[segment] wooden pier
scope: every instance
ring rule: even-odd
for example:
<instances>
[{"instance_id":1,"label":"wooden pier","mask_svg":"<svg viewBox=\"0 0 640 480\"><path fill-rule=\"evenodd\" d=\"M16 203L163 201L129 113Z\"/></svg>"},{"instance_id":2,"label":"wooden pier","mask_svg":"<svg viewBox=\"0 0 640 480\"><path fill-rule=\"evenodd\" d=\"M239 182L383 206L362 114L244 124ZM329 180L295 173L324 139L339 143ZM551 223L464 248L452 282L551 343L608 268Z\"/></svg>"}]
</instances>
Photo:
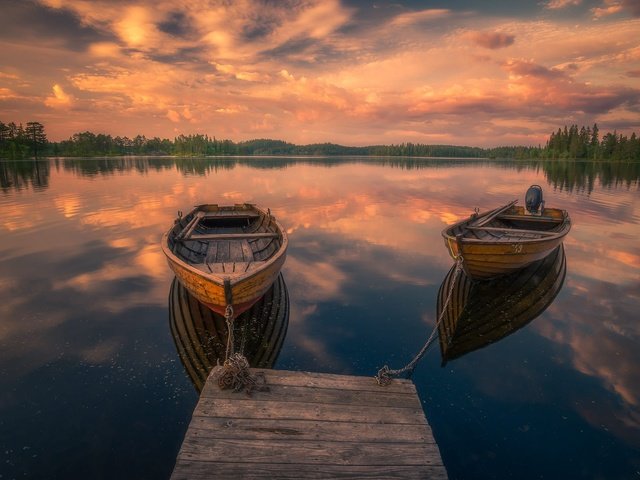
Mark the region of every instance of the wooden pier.
<instances>
[{"instance_id":1,"label":"wooden pier","mask_svg":"<svg viewBox=\"0 0 640 480\"><path fill-rule=\"evenodd\" d=\"M373 378L289 371L263 370L270 390L266 392L253 392L251 396L229 390L220 390L214 377L215 369L206 382L179 453L172 476L172 480L241 478L258 479L356 478L401 479L446 479L447 475L439 451L427 422L414 385L410 380L395 380L388 387L379 387Z\"/></svg>"}]
</instances>

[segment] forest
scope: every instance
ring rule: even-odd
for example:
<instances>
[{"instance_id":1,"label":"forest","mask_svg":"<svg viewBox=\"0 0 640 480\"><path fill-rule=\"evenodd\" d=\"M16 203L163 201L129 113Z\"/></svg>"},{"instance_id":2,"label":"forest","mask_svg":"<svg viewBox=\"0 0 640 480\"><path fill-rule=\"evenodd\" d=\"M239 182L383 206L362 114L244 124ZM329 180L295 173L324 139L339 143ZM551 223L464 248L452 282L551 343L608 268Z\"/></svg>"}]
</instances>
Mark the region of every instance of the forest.
<instances>
[{"instance_id":1,"label":"forest","mask_svg":"<svg viewBox=\"0 0 640 480\"><path fill-rule=\"evenodd\" d=\"M297 145L280 140L262 139L236 142L227 139L221 140L203 134L179 135L172 139L150 138L140 135L130 138L86 131L74 134L69 139L58 142L48 141L44 125L38 122L28 122L25 126L11 122L7 124L0 121L0 158L15 159L46 157L85 157L141 155L204 156L228 156L232 155L335 156L342 155L464 158L519 159L582 159L612 161L640 161L640 140L634 131L629 137L614 131L601 136L597 124L592 127L565 126L550 134L545 146L507 146L488 148L448 145L431 145L415 143L353 147L328 143Z\"/></svg>"}]
</instances>

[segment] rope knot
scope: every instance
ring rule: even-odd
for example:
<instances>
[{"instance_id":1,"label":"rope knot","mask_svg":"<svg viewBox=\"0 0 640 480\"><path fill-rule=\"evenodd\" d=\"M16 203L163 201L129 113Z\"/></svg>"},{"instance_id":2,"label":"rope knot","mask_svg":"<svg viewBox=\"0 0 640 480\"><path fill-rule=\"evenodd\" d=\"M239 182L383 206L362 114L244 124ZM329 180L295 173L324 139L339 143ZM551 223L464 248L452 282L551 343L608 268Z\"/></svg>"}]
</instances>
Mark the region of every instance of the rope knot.
<instances>
[{"instance_id":1,"label":"rope knot","mask_svg":"<svg viewBox=\"0 0 640 480\"><path fill-rule=\"evenodd\" d=\"M390 384L392 380L391 371L388 365L384 365L378 372L376 376L374 377L376 381L379 386L386 386Z\"/></svg>"},{"instance_id":2,"label":"rope knot","mask_svg":"<svg viewBox=\"0 0 640 480\"><path fill-rule=\"evenodd\" d=\"M217 380L220 390L231 389L235 392L245 390L247 395L251 395L253 391L269 391L263 372L258 372L255 376L250 373L248 360L242 354L236 353L227 358L218 373Z\"/></svg>"}]
</instances>

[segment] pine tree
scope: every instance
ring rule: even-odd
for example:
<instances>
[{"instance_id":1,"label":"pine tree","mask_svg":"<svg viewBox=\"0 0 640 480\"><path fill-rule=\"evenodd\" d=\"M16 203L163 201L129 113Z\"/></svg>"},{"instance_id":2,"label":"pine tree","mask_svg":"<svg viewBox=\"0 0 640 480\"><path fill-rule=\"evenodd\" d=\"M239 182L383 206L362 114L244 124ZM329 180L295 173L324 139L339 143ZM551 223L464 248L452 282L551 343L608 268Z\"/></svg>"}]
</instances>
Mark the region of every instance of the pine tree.
<instances>
[{"instance_id":1,"label":"pine tree","mask_svg":"<svg viewBox=\"0 0 640 480\"><path fill-rule=\"evenodd\" d=\"M44 130L44 126L38 122L28 122L25 131L25 135L31 145L34 157L37 158L38 154L39 147L44 147L47 143L47 138Z\"/></svg>"}]
</instances>

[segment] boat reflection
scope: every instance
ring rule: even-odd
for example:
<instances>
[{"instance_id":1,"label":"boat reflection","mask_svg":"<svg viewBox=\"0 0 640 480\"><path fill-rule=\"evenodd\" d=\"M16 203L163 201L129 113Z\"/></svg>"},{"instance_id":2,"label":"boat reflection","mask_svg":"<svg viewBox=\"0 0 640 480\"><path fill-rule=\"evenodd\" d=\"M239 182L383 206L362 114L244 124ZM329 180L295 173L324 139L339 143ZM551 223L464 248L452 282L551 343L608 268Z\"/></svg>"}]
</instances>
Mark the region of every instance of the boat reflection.
<instances>
[{"instance_id":1,"label":"boat reflection","mask_svg":"<svg viewBox=\"0 0 640 480\"><path fill-rule=\"evenodd\" d=\"M437 318L440 319L449 294L451 295L439 327L439 339L443 366L449 361L498 341L526 325L542 313L552 302L562 287L566 273L566 258L562 243L546 257L513 274L484 282L474 282L462 270L456 275L455 266L451 268L440 287L437 305Z\"/></svg>"},{"instance_id":2,"label":"boat reflection","mask_svg":"<svg viewBox=\"0 0 640 480\"><path fill-rule=\"evenodd\" d=\"M222 364L226 356L227 328L224 317L213 312L194 297L174 277L169 296L170 326L175 345L182 363L196 389L200 393L211 369L218 363ZM281 273L270 289L248 310L237 317L234 322L234 351L243 353L253 368L272 368L279 354L287 331L289 315L289 300L287 288Z\"/></svg>"}]
</instances>

